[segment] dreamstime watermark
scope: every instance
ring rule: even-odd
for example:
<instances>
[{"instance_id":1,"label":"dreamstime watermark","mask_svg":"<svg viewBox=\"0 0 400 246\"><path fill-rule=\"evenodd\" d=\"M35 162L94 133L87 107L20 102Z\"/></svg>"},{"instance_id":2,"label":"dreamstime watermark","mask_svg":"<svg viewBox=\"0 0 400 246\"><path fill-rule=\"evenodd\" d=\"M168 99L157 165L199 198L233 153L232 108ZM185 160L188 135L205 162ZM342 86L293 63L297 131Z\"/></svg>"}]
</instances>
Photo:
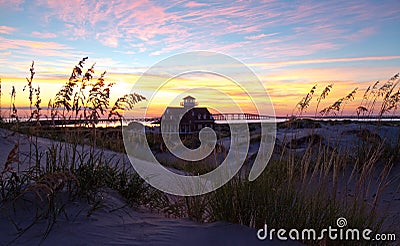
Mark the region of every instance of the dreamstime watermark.
<instances>
[{"instance_id":1,"label":"dreamstime watermark","mask_svg":"<svg viewBox=\"0 0 400 246\"><path fill-rule=\"evenodd\" d=\"M376 233L374 234L372 230L367 228L362 230L354 228L347 228L347 221L344 217L339 217L336 222L336 227L330 226L319 231L310 228L302 229L303 230L293 229L288 230L286 229L277 229L271 228L270 230L265 223L264 228L257 230L257 236L259 240L272 240L276 238L283 241L289 240L302 241L310 241L323 240L327 239L330 240L353 241L358 241L362 240L367 241L395 241L397 236L393 233L387 233L383 234Z\"/></svg>"},{"instance_id":2,"label":"dreamstime watermark","mask_svg":"<svg viewBox=\"0 0 400 246\"><path fill-rule=\"evenodd\" d=\"M189 162L199 161L207 157L216 146L218 140L214 129L207 127L199 129L199 138L201 145L196 149L190 149L183 144L180 138L180 122L184 114L190 111L190 107L177 110L166 107L177 106L177 100L191 94L201 94L203 101L211 101L209 110L223 114L227 113L225 108L219 105L229 105L229 110L242 115L248 112L242 107L251 105L254 114L270 116L270 122L260 122L260 134L261 138L258 151L248 177L250 181L255 180L262 172L266 166L271 156L275 142L276 131L275 114L272 102L262 83L254 72L242 62L228 55L213 52L199 51L178 54L165 59L150 67L138 80L134 85L132 91L144 90L152 95L146 95L145 110L140 112L139 118L146 118L147 111L153 105L171 95L168 84L176 78L190 74L196 74L200 73L204 76L218 76L229 82L228 90L224 90L218 82L205 82L199 79L199 83L191 81L189 86L184 86L185 81L181 79L174 90L181 93L173 98L169 98L169 105L162 105L164 110L176 111L176 114L161 118L160 127L163 141L169 152L179 159ZM204 194L215 190L227 183L240 169L245 162L249 150L250 140L249 128L246 122L232 122L228 120L231 135L229 151L220 165L213 170L205 174L194 176L182 175L169 170L160 164L152 152L146 136L146 128L137 124L133 127L126 122L122 130L125 148L131 163L138 174L152 186L167 193L184 196L192 196ZM204 116L198 115L199 119Z\"/></svg>"}]
</instances>

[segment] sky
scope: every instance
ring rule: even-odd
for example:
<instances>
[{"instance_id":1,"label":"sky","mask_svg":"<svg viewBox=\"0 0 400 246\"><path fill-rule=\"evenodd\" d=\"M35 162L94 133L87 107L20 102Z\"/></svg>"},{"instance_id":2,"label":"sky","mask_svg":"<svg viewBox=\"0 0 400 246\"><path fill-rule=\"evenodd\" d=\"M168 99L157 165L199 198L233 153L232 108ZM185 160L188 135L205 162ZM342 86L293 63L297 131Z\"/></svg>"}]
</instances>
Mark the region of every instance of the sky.
<instances>
[{"instance_id":1,"label":"sky","mask_svg":"<svg viewBox=\"0 0 400 246\"><path fill-rule=\"evenodd\" d=\"M317 83L317 94L329 83L334 83L332 93L321 105L331 103L357 87L362 91L377 80L385 81L400 70L400 1L277 1L273 0L259 1L217 1L213 4L206 1L127 1L39 0L35 1L13 0L0 0L0 77L2 81L2 109L6 112L10 104L11 85L17 88L17 107L27 106L26 91L22 91L32 60L36 61L34 85L40 85L43 100L42 107L46 108L47 102L68 79L72 69L82 57L89 57L85 65L90 67L94 63L97 78L106 69L106 81L115 83L112 93L113 99L132 90L151 98L153 92L140 88L135 88L135 81L150 67L160 61L179 53L198 50L222 53L234 57L251 68L262 82L271 99L277 116L290 114L298 101ZM167 104L175 97L184 95L195 79L198 85L212 87L218 79L208 74L203 76L187 76L181 79L179 90L164 91L163 97L157 101L158 105ZM217 94L196 95L199 105L216 108L229 106L219 102ZM245 109L251 110L237 88L233 85L231 89ZM150 114L161 114L162 110L159 105ZM354 107L347 106L347 114L355 114ZM358 104L362 93L360 92L353 105ZM309 110L311 114L316 103L314 99ZM145 110L139 103L136 110Z\"/></svg>"}]
</instances>

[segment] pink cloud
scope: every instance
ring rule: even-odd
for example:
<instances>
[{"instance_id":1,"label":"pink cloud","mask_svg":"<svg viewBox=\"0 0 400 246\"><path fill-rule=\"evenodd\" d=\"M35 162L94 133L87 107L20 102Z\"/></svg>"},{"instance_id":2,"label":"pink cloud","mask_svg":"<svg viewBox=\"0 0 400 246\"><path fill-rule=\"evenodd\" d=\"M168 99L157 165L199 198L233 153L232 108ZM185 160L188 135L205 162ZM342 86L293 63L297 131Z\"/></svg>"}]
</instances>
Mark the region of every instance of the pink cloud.
<instances>
[{"instance_id":1,"label":"pink cloud","mask_svg":"<svg viewBox=\"0 0 400 246\"><path fill-rule=\"evenodd\" d=\"M9 34L16 31L16 28L8 26L0 26L0 34Z\"/></svg>"},{"instance_id":2,"label":"pink cloud","mask_svg":"<svg viewBox=\"0 0 400 246\"><path fill-rule=\"evenodd\" d=\"M39 32L35 31L31 33L34 37L35 37L46 39L55 38L58 36L54 33L46 32Z\"/></svg>"},{"instance_id":3,"label":"pink cloud","mask_svg":"<svg viewBox=\"0 0 400 246\"><path fill-rule=\"evenodd\" d=\"M208 6L208 4L195 2L196 1L191 1L187 3L183 6L191 8L199 7Z\"/></svg>"},{"instance_id":4,"label":"pink cloud","mask_svg":"<svg viewBox=\"0 0 400 246\"><path fill-rule=\"evenodd\" d=\"M103 45L110 47L118 47L118 40L117 36L116 36L112 34L106 34L108 33L102 34L98 33L96 36L96 39L100 41Z\"/></svg>"}]
</instances>

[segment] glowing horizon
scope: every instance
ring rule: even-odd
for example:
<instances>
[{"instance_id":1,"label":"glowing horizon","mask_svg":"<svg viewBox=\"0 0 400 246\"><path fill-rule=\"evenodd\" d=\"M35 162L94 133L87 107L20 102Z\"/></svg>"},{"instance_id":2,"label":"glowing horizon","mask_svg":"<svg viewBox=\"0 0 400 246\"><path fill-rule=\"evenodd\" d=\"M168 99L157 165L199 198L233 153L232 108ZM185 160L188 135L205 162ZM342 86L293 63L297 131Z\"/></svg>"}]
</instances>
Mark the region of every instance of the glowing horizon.
<instances>
[{"instance_id":1,"label":"glowing horizon","mask_svg":"<svg viewBox=\"0 0 400 246\"><path fill-rule=\"evenodd\" d=\"M328 81L320 80L313 83L299 83L295 85L282 85L279 81L287 79L286 75L271 78L266 87L266 88L272 99L273 105L277 116L286 116L296 112L295 108L297 103L304 97L315 83L318 87L310 106L304 115L315 115L316 98L328 84L334 84L332 91L326 99L322 101L319 106L319 110L331 104L357 87L358 89L355 99L347 105L344 111L345 115L355 115L357 106L359 106L363 94L367 87L373 84L375 80L367 81L360 83L353 81L338 81L334 80ZM199 82L203 88L207 88L207 84L214 83L219 79L203 77L204 78L177 78L175 82L169 82L162 93L153 98L152 106L147 109L142 108L142 104L138 103L133 111L142 112L146 110L149 117L153 117L160 116L167 106L179 107L179 102L185 95L191 95L195 97L200 107L207 107L215 112L214 108L219 108L229 112L230 107L222 102L218 101L218 97L207 92L195 91L190 90L191 86L195 87ZM16 99L16 106L20 111L20 116L27 116L29 107L28 92L22 90L26 83L26 78L2 78L2 97L1 104L3 116L8 114L11 103L11 88L14 84L17 92ZM149 101L152 93L144 88L137 90L133 87L134 83L128 83L124 82L124 77L128 77L132 79L138 79L140 74L126 75L110 74L106 77L106 81L115 83L111 91L110 102L110 108L117 98L129 92L138 92L147 97ZM47 112L47 105L50 99L53 99L56 93L63 84L59 83L60 79L48 79L34 80L33 85L40 86L42 92L40 96L42 100L41 106L44 116ZM250 113L256 112L240 92L229 90L229 84L220 84L219 89L229 94L242 108L243 112ZM183 84L185 87L177 87L178 84ZM389 78L386 78L380 82L384 83ZM313 76L320 76L311 71ZM63 83L69 79L65 78Z\"/></svg>"}]
</instances>

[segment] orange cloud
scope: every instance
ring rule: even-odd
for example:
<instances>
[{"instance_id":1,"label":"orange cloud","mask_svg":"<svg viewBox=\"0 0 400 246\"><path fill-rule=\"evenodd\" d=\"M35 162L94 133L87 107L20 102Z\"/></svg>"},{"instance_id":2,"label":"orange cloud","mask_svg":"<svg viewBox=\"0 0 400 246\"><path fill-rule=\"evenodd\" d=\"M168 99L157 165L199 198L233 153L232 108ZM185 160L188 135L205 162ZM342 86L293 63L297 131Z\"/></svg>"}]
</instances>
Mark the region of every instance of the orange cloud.
<instances>
[{"instance_id":1,"label":"orange cloud","mask_svg":"<svg viewBox=\"0 0 400 246\"><path fill-rule=\"evenodd\" d=\"M30 52L33 52L44 53L44 55L51 56L56 55L66 57L68 54L63 51L68 50L72 50L71 48L66 45L54 42L36 41L27 40L19 39L10 39L2 37L0 37L0 50L18 49L29 49ZM26 54L26 50L25 50L24 54Z\"/></svg>"},{"instance_id":2,"label":"orange cloud","mask_svg":"<svg viewBox=\"0 0 400 246\"><path fill-rule=\"evenodd\" d=\"M400 55L397 55L393 56L373 56L361 57L339 58L335 58L315 59L301 60L297 60L278 62L271 62L251 63L247 64L248 66L259 67L259 66L268 68L275 67L280 67L294 65L316 64L327 63L351 62L360 61L376 61L391 60L395 60L400 59Z\"/></svg>"}]
</instances>

